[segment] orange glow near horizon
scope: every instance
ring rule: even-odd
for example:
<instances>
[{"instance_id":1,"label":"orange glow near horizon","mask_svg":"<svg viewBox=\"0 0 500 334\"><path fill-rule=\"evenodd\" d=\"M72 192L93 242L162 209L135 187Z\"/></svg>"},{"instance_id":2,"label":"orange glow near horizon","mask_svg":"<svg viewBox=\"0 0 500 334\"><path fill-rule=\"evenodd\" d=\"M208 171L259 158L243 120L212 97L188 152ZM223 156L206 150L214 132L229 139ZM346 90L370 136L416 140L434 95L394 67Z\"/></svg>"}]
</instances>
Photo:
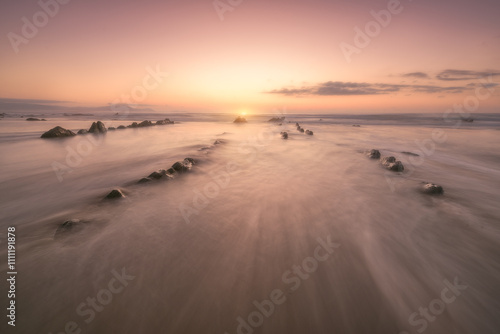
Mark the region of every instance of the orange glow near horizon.
<instances>
[{"instance_id":1,"label":"orange glow near horizon","mask_svg":"<svg viewBox=\"0 0 500 334\"><path fill-rule=\"evenodd\" d=\"M349 62L339 46L343 43L356 46L354 27L364 28L374 18L370 12L387 10L387 1L360 1L354 4L346 1L277 1L272 3L258 0L243 3L225 13L223 22L210 1L186 4L167 0L160 2L125 3L113 0L105 3L94 1L68 3L26 43L18 45L19 53L15 52L8 38L3 39L0 54L2 73L0 80L0 98L61 100L80 105L104 105L116 101L150 105L162 111L233 112L245 104L247 113L269 113L274 109L286 107L289 112L374 113L393 112L438 112L462 102L467 96L474 95L479 75L489 71L493 84L500 80L500 22L496 19L500 11L500 4L491 4L491 8L452 1L434 2L401 2L401 13L392 15L390 23L371 38L368 44L351 55ZM30 18L41 8L35 3L29 4L14 4L1 13L0 28L6 36L10 33L22 34L22 16ZM495 91L488 99L481 100L479 111L496 112L500 103L499 91ZM475 73L476 77L441 79L437 76L448 68ZM156 86L151 78L144 93L141 89L149 69L159 68L164 77ZM328 82L338 83L338 87L326 87ZM284 93L288 89L297 93L291 94Z\"/></svg>"}]
</instances>

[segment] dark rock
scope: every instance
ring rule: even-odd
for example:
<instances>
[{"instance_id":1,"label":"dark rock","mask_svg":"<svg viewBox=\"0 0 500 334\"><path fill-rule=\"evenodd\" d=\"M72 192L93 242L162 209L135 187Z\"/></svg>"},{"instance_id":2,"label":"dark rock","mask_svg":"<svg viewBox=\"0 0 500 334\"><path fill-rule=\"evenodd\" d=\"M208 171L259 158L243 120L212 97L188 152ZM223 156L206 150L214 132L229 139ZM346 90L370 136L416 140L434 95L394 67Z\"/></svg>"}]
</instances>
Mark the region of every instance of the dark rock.
<instances>
[{"instance_id":1,"label":"dark rock","mask_svg":"<svg viewBox=\"0 0 500 334\"><path fill-rule=\"evenodd\" d=\"M167 119L157 121L156 124L157 125L163 125L170 124L174 124L174 121L169 120L171 119L165 118Z\"/></svg>"},{"instance_id":2,"label":"dark rock","mask_svg":"<svg viewBox=\"0 0 500 334\"><path fill-rule=\"evenodd\" d=\"M166 170L167 174L172 175L176 173L176 170L174 168L170 167L167 171Z\"/></svg>"},{"instance_id":3,"label":"dark rock","mask_svg":"<svg viewBox=\"0 0 500 334\"><path fill-rule=\"evenodd\" d=\"M304 133L304 129L303 128L299 128L301 129L297 129L302 133Z\"/></svg>"},{"instance_id":4,"label":"dark rock","mask_svg":"<svg viewBox=\"0 0 500 334\"><path fill-rule=\"evenodd\" d=\"M353 124L355 125L352 125L352 127L361 127L361 126L357 124Z\"/></svg>"},{"instance_id":5,"label":"dark rock","mask_svg":"<svg viewBox=\"0 0 500 334\"><path fill-rule=\"evenodd\" d=\"M379 151L380 150L372 149L367 153L367 154L370 159L380 159L381 155Z\"/></svg>"},{"instance_id":6,"label":"dark rock","mask_svg":"<svg viewBox=\"0 0 500 334\"><path fill-rule=\"evenodd\" d=\"M431 195L440 195L444 194L444 190L441 186L431 183L423 182L423 184L420 189L423 193Z\"/></svg>"},{"instance_id":7,"label":"dark rock","mask_svg":"<svg viewBox=\"0 0 500 334\"><path fill-rule=\"evenodd\" d=\"M401 153L412 156L418 156L420 155L415 153L405 151L401 152Z\"/></svg>"},{"instance_id":8,"label":"dark rock","mask_svg":"<svg viewBox=\"0 0 500 334\"><path fill-rule=\"evenodd\" d=\"M395 157L391 156L389 157L384 157L381 162L383 166L389 170L397 172L401 172L404 171L404 167L401 161L397 161Z\"/></svg>"},{"instance_id":9,"label":"dark rock","mask_svg":"<svg viewBox=\"0 0 500 334\"><path fill-rule=\"evenodd\" d=\"M152 180L151 178L145 177L147 178L143 178L138 181L138 183L144 183L151 182Z\"/></svg>"},{"instance_id":10,"label":"dark rock","mask_svg":"<svg viewBox=\"0 0 500 334\"><path fill-rule=\"evenodd\" d=\"M59 126L57 126L41 135L41 138L54 138L67 137L74 136L77 135L73 132L69 130L63 128Z\"/></svg>"},{"instance_id":11,"label":"dark rock","mask_svg":"<svg viewBox=\"0 0 500 334\"><path fill-rule=\"evenodd\" d=\"M110 127L109 126L108 130L112 131L117 129L114 127Z\"/></svg>"},{"instance_id":12,"label":"dark rock","mask_svg":"<svg viewBox=\"0 0 500 334\"><path fill-rule=\"evenodd\" d=\"M216 141L212 144L217 145L225 143L221 140L217 139L218 140L214 140Z\"/></svg>"},{"instance_id":13,"label":"dark rock","mask_svg":"<svg viewBox=\"0 0 500 334\"><path fill-rule=\"evenodd\" d=\"M133 122L133 123L127 126L130 128L137 128L138 127L138 123L137 122Z\"/></svg>"},{"instance_id":14,"label":"dark rock","mask_svg":"<svg viewBox=\"0 0 500 334\"><path fill-rule=\"evenodd\" d=\"M41 119L41 121L46 121L46 119Z\"/></svg>"},{"instance_id":15,"label":"dark rock","mask_svg":"<svg viewBox=\"0 0 500 334\"><path fill-rule=\"evenodd\" d=\"M284 115L283 117L274 117L268 120L268 122L281 122L285 120L285 119Z\"/></svg>"},{"instance_id":16,"label":"dark rock","mask_svg":"<svg viewBox=\"0 0 500 334\"><path fill-rule=\"evenodd\" d=\"M83 134L87 134L88 132L88 131L84 129L81 129L76 133L80 135Z\"/></svg>"},{"instance_id":17,"label":"dark rock","mask_svg":"<svg viewBox=\"0 0 500 334\"><path fill-rule=\"evenodd\" d=\"M176 172L182 173L190 170L195 163L194 159L190 158L186 158L182 161L183 162L179 161L173 164L171 168ZM167 172L168 174L168 169Z\"/></svg>"},{"instance_id":18,"label":"dark rock","mask_svg":"<svg viewBox=\"0 0 500 334\"><path fill-rule=\"evenodd\" d=\"M235 123L246 123L247 121L244 117L240 116L239 116L232 122Z\"/></svg>"},{"instance_id":19,"label":"dark rock","mask_svg":"<svg viewBox=\"0 0 500 334\"><path fill-rule=\"evenodd\" d=\"M282 132L280 133L282 138L283 139L288 139L288 133L286 132Z\"/></svg>"},{"instance_id":20,"label":"dark rock","mask_svg":"<svg viewBox=\"0 0 500 334\"><path fill-rule=\"evenodd\" d=\"M153 123L152 122L148 120L145 120L143 121L136 126L141 127L146 127L153 126Z\"/></svg>"},{"instance_id":21,"label":"dark rock","mask_svg":"<svg viewBox=\"0 0 500 334\"><path fill-rule=\"evenodd\" d=\"M306 130L305 133L307 135L313 135L313 131L310 130Z\"/></svg>"},{"instance_id":22,"label":"dark rock","mask_svg":"<svg viewBox=\"0 0 500 334\"><path fill-rule=\"evenodd\" d=\"M300 126L298 122L295 123L296 127L300 127Z\"/></svg>"},{"instance_id":23,"label":"dark rock","mask_svg":"<svg viewBox=\"0 0 500 334\"><path fill-rule=\"evenodd\" d=\"M26 118L26 121L40 121L42 120L38 118L28 117L30 118Z\"/></svg>"},{"instance_id":24,"label":"dark rock","mask_svg":"<svg viewBox=\"0 0 500 334\"><path fill-rule=\"evenodd\" d=\"M66 235L70 233L71 232L76 232L77 230L81 230L83 227L84 222L78 219L73 219L66 221L58 227L55 233L54 238L55 239L57 239Z\"/></svg>"},{"instance_id":25,"label":"dark rock","mask_svg":"<svg viewBox=\"0 0 500 334\"><path fill-rule=\"evenodd\" d=\"M123 125L121 125L116 128L118 129L125 129L127 128Z\"/></svg>"},{"instance_id":26,"label":"dark rock","mask_svg":"<svg viewBox=\"0 0 500 334\"><path fill-rule=\"evenodd\" d=\"M161 170L151 173L148 177L148 178L153 179L159 179L166 175L167 174L166 170Z\"/></svg>"},{"instance_id":27,"label":"dark rock","mask_svg":"<svg viewBox=\"0 0 500 334\"><path fill-rule=\"evenodd\" d=\"M122 191L118 189L114 189L104 198L107 199L113 199L124 198L125 196Z\"/></svg>"},{"instance_id":28,"label":"dark rock","mask_svg":"<svg viewBox=\"0 0 500 334\"><path fill-rule=\"evenodd\" d=\"M98 122L93 122L88 132L91 133L97 134L98 133L106 133L107 131L106 127L105 126L101 121L96 121Z\"/></svg>"}]
</instances>

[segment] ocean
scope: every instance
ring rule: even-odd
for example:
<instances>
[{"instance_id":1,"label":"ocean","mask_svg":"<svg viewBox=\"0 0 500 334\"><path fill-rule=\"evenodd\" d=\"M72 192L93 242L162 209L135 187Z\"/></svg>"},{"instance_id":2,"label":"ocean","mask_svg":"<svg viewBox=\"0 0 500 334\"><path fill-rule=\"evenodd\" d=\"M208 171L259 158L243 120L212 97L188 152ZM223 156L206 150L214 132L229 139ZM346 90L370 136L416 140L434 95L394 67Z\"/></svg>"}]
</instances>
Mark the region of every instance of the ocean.
<instances>
[{"instance_id":1,"label":"ocean","mask_svg":"<svg viewBox=\"0 0 500 334\"><path fill-rule=\"evenodd\" d=\"M0 240L6 240L8 227L15 227L16 251L16 333L224 333L470 333L495 334L500 330L500 205L500 114L473 114L474 122L467 122L455 115L313 115L307 114L247 115L248 123L233 124L234 114L147 113L113 114L103 112L90 115L38 112L31 115L48 121L26 121L27 113L7 114L0 122ZM110 131L103 135L86 134L68 138L40 139L41 134L57 125L70 130L88 129L93 121L102 120L107 127L169 117L175 124ZM173 178L137 183L141 179L188 157L196 160L192 169ZM404 172L389 171L365 152L377 148L383 157L393 156L404 164ZM444 188L442 196L421 193L422 182L436 183ZM55 239L59 226L70 219L80 219L78 227ZM103 199L112 189L120 189L126 197L111 201ZM296 130L295 122L315 134L307 135ZM1 242L0 257L7 259L7 245ZM272 116L286 117L282 122L267 122ZM5 279L0 286L3 296L9 289ZM0 272L8 273L7 262L1 261ZM281 139L282 131L288 132L288 139ZM4 317L0 328L8 328Z\"/></svg>"}]
</instances>

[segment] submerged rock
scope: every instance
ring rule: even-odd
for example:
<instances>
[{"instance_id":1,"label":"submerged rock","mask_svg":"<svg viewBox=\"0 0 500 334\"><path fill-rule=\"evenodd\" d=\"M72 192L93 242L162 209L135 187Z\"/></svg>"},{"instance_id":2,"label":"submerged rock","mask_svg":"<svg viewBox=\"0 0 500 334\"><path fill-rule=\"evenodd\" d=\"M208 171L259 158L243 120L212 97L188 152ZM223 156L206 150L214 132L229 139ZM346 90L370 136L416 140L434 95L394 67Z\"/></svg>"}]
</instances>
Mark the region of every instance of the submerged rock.
<instances>
[{"instance_id":1,"label":"submerged rock","mask_svg":"<svg viewBox=\"0 0 500 334\"><path fill-rule=\"evenodd\" d=\"M59 226L56 231L54 235L54 239L57 239L77 230L81 230L83 227L84 222L79 219L73 219L66 221Z\"/></svg>"},{"instance_id":2,"label":"submerged rock","mask_svg":"<svg viewBox=\"0 0 500 334\"><path fill-rule=\"evenodd\" d=\"M379 151L380 150L372 149L367 153L367 156L371 159L380 159L381 155Z\"/></svg>"},{"instance_id":3,"label":"submerged rock","mask_svg":"<svg viewBox=\"0 0 500 334\"><path fill-rule=\"evenodd\" d=\"M106 127L105 126L101 121L96 121L98 122L93 122L89 130L87 131L90 133L106 133L107 131Z\"/></svg>"},{"instance_id":4,"label":"submerged rock","mask_svg":"<svg viewBox=\"0 0 500 334\"><path fill-rule=\"evenodd\" d=\"M362 127L358 124L353 124L352 127Z\"/></svg>"},{"instance_id":5,"label":"submerged rock","mask_svg":"<svg viewBox=\"0 0 500 334\"><path fill-rule=\"evenodd\" d=\"M118 129L125 129L127 128L123 125L121 125L116 128Z\"/></svg>"},{"instance_id":6,"label":"submerged rock","mask_svg":"<svg viewBox=\"0 0 500 334\"><path fill-rule=\"evenodd\" d=\"M419 154L414 153L406 151L405 151L401 152L401 153L412 156L419 156Z\"/></svg>"},{"instance_id":7,"label":"submerged rock","mask_svg":"<svg viewBox=\"0 0 500 334\"><path fill-rule=\"evenodd\" d=\"M444 190L443 187L432 183L423 182L423 183L420 189L422 193L428 194L431 195L440 195L444 194Z\"/></svg>"},{"instance_id":8,"label":"submerged rock","mask_svg":"<svg viewBox=\"0 0 500 334\"><path fill-rule=\"evenodd\" d=\"M108 130L112 131L117 129L114 127L110 127L109 126Z\"/></svg>"},{"instance_id":9,"label":"submerged rock","mask_svg":"<svg viewBox=\"0 0 500 334\"><path fill-rule=\"evenodd\" d=\"M125 196L121 190L119 189L114 189L104 198L107 199L113 199L124 198Z\"/></svg>"},{"instance_id":10,"label":"submerged rock","mask_svg":"<svg viewBox=\"0 0 500 334\"><path fill-rule=\"evenodd\" d=\"M244 117L240 116L239 116L232 122L235 123L246 123L247 121Z\"/></svg>"},{"instance_id":11,"label":"submerged rock","mask_svg":"<svg viewBox=\"0 0 500 334\"><path fill-rule=\"evenodd\" d=\"M54 138L67 137L74 136L77 135L73 132L69 130L63 128L59 126L57 126L41 135L41 138Z\"/></svg>"},{"instance_id":12,"label":"submerged rock","mask_svg":"<svg viewBox=\"0 0 500 334\"><path fill-rule=\"evenodd\" d=\"M285 131L280 133L283 140L284 139L288 139L288 133Z\"/></svg>"},{"instance_id":13,"label":"submerged rock","mask_svg":"<svg viewBox=\"0 0 500 334\"><path fill-rule=\"evenodd\" d=\"M26 118L26 121L40 121L42 120L38 118L28 117L30 118Z\"/></svg>"},{"instance_id":14,"label":"submerged rock","mask_svg":"<svg viewBox=\"0 0 500 334\"><path fill-rule=\"evenodd\" d=\"M76 133L80 135L83 134L87 134L88 132L88 131L84 129L81 129Z\"/></svg>"},{"instance_id":15,"label":"submerged rock","mask_svg":"<svg viewBox=\"0 0 500 334\"><path fill-rule=\"evenodd\" d=\"M225 143L221 140L218 139L214 141L213 145L217 145Z\"/></svg>"},{"instance_id":16,"label":"submerged rock","mask_svg":"<svg viewBox=\"0 0 500 334\"><path fill-rule=\"evenodd\" d=\"M305 133L307 135L313 135L313 131L310 130L306 130Z\"/></svg>"},{"instance_id":17,"label":"submerged rock","mask_svg":"<svg viewBox=\"0 0 500 334\"><path fill-rule=\"evenodd\" d=\"M397 161L395 157L391 156L389 157L384 157L381 162L383 166L389 170L397 172L401 172L404 171L404 167L401 161Z\"/></svg>"}]
</instances>

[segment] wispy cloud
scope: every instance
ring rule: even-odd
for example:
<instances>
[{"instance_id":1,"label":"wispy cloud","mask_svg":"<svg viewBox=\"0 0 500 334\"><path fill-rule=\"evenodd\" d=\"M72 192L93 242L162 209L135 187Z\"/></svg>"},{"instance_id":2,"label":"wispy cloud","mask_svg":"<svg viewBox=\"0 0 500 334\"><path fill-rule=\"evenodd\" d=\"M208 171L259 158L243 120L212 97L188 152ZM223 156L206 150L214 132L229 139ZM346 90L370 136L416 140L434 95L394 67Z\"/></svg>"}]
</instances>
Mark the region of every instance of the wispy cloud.
<instances>
[{"instance_id":1,"label":"wispy cloud","mask_svg":"<svg viewBox=\"0 0 500 334\"><path fill-rule=\"evenodd\" d=\"M439 73L436 77L437 79L445 81L449 81L472 80L476 80L483 77L494 76L500 76L500 72L492 70L490 71L478 71L464 70L448 69Z\"/></svg>"},{"instance_id":2,"label":"wispy cloud","mask_svg":"<svg viewBox=\"0 0 500 334\"><path fill-rule=\"evenodd\" d=\"M322 96L343 96L366 95L376 95L394 93L401 91L405 91L421 93L459 93L466 89L466 87L462 86L445 87L432 85L414 85L398 84L368 83L345 82L335 81L337 82L327 81L329 82L320 83L316 85L304 86L298 88L290 87L286 87L269 91L265 93L293 96L317 95Z\"/></svg>"},{"instance_id":3,"label":"wispy cloud","mask_svg":"<svg viewBox=\"0 0 500 334\"><path fill-rule=\"evenodd\" d=\"M429 78L428 74L423 72L412 72L410 73L406 73L401 76L406 77L410 77L414 78L425 79Z\"/></svg>"}]
</instances>

